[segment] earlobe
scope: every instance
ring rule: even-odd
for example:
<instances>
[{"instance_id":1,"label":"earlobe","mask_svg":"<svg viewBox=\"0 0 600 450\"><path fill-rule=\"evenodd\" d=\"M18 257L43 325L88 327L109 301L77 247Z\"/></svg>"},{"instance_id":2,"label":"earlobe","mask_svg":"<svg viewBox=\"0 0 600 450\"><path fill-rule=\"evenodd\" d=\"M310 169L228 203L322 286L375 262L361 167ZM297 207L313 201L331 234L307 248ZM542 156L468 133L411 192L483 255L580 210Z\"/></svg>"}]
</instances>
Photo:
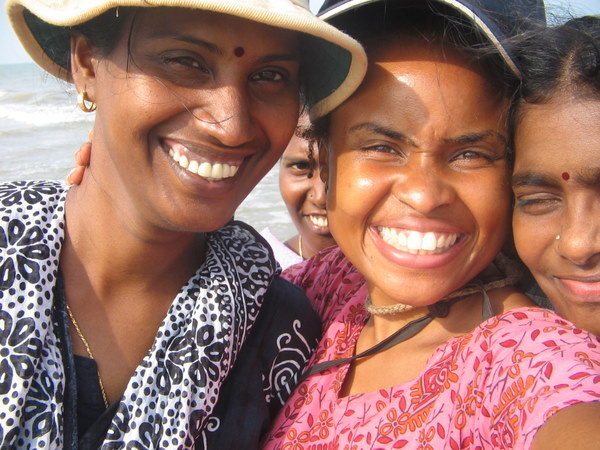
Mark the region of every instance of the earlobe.
<instances>
[{"instance_id":1,"label":"earlobe","mask_svg":"<svg viewBox=\"0 0 600 450\"><path fill-rule=\"evenodd\" d=\"M94 103L95 95L95 80L97 59L94 54L88 40L84 37L80 35L73 35L70 40L71 48L71 74L72 80L76 87L78 93L85 92L88 100Z\"/></svg>"}]
</instances>

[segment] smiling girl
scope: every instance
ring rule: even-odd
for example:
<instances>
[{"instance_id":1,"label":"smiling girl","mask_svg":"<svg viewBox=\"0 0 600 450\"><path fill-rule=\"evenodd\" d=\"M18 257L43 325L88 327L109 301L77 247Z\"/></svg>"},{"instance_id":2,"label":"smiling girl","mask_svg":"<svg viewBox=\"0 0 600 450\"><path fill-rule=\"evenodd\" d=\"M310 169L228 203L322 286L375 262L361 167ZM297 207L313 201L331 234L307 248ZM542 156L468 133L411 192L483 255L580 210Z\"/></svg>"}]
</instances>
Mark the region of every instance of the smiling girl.
<instances>
[{"instance_id":1,"label":"smiling girl","mask_svg":"<svg viewBox=\"0 0 600 450\"><path fill-rule=\"evenodd\" d=\"M558 312L578 326L600 336L600 177L600 19L596 17L583 17L536 34L522 44L521 52L524 77L520 98L514 109L515 135L515 165L512 181L515 203L513 226L516 246L520 256Z\"/></svg>"},{"instance_id":2,"label":"smiling girl","mask_svg":"<svg viewBox=\"0 0 600 450\"><path fill-rule=\"evenodd\" d=\"M202 1L155 1L9 1L5 4L13 27L32 58L48 72L74 83L82 111L95 111L94 154L82 184L69 190L59 182L17 182L0 185L0 344L2 356L0 443L1 448L193 448L253 448L288 394L320 331L318 319L298 290L281 280L270 248L249 226L231 220L238 205L280 157L296 126L301 102L305 102L314 118L326 113L346 98L360 82L366 64L359 44L315 18L303 2L286 0Z\"/></svg>"}]
</instances>

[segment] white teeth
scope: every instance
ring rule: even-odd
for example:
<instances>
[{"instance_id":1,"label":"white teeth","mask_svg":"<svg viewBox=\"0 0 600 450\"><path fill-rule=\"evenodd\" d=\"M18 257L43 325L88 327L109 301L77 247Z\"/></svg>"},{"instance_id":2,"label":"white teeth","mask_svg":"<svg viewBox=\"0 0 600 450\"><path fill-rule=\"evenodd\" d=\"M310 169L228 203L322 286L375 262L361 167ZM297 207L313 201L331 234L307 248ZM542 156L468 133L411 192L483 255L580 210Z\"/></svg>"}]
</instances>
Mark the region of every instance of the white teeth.
<instances>
[{"instance_id":1,"label":"white teeth","mask_svg":"<svg viewBox=\"0 0 600 450\"><path fill-rule=\"evenodd\" d=\"M218 163L212 166L212 172L211 177L215 179L219 179L223 178L223 168L222 164Z\"/></svg>"},{"instance_id":2,"label":"white teeth","mask_svg":"<svg viewBox=\"0 0 600 450\"><path fill-rule=\"evenodd\" d=\"M422 245L422 249L425 250L432 251L436 249L437 245L437 240L435 234L432 232L428 232L423 236Z\"/></svg>"},{"instance_id":3,"label":"white teeth","mask_svg":"<svg viewBox=\"0 0 600 450\"><path fill-rule=\"evenodd\" d=\"M209 162L204 162L200 164L197 174L203 177L207 178L211 176L212 171L212 167Z\"/></svg>"},{"instance_id":4,"label":"white teeth","mask_svg":"<svg viewBox=\"0 0 600 450\"><path fill-rule=\"evenodd\" d=\"M421 249L422 245L422 234L418 232L414 231L410 231L408 235L407 244L408 251L412 253L417 252Z\"/></svg>"},{"instance_id":5,"label":"white teeth","mask_svg":"<svg viewBox=\"0 0 600 450\"><path fill-rule=\"evenodd\" d=\"M210 181L217 181L232 177L237 173L239 166L230 165L226 163L216 163L212 164L205 161L201 163L195 160L189 160L186 156L181 154L178 150L170 149L169 154L174 161L181 167L192 173L196 174Z\"/></svg>"},{"instance_id":6,"label":"white teeth","mask_svg":"<svg viewBox=\"0 0 600 450\"><path fill-rule=\"evenodd\" d=\"M184 155L182 155L179 160L179 164L182 168L187 169L188 165L189 167L189 162L188 158Z\"/></svg>"},{"instance_id":7,"label":"white teeth","mask_svg":"<svg viewBox=\"0 0 600 450\"><path fill-rule=\"evenodd\" d=\"M188 171L193 173L197 173L198 169L198 162L194 160L191 160L187 168Z\"/></svg>"},{"instance_id":8,"label":"white teeth","mask_svg":"<svg viewBox=\"0 0 600 450\"><path fill-rule=\"evenodd\" d=\"M313 225L320 227L328 227L328 221L327 217L319 216L309 216L309 219Z\"/></svg>"},{"instance_id":9,"label":"white teeth","mask_svg":"<svg viewBox=\"0 0 600 450\"><path fill-rule=\"evenodd\" d=\"M422 233L414 230L404 230L387 227L378 227L379 234L386 243L400 250L413 254L436 254L441 253L447 250L455 243L460 234L452 234L429 232Z\"/></svg>"}]
</instances>

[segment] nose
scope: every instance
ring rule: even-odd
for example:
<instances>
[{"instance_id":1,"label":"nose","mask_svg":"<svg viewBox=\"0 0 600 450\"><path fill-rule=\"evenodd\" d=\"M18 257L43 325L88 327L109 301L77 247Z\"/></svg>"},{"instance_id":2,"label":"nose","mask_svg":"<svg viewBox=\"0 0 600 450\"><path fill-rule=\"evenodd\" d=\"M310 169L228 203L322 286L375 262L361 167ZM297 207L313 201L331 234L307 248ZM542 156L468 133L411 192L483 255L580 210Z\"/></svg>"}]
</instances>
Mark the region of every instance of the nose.
<instances>
[{"instance_id":1,"label":"nose","mask_svg":"<svg viewBox=\"0 0 600 450\"><path fill-rule=\"evenodd\" d=\"M589 205L582 205L578 208L569 207L561 224L559 233L555 239L557 252L564 258L579 266L593 265L600 263L600 226L599 224L600 212L599 208Z\"/></svg>"},{"instance_id":2,"label":"nose","mask_svg":"<svg viewBox=\"0 0 600 450\"><path fill-rule=\"evenodd\" d=\"M456 197L456 192L451 182L445 174L443 170L439 170L432 164L419 162L405 165L401 168L401 172L394 184L393 191L393 195L399 200L414 210L424 215L428 214L440 207L452 203Z\"/></svg>"},{"instance_id":3,"label":"nose","mask_svg":"<svg viewBox=\"0 0 600 450\"><path fill-rule=\"evenodd\" d=\"M237 147L253 140L256 129L252 114L251 98L242 86L232 85L223 85L210 90L204 98L201 105L190 111L202 129L217 140L223 145L229 147Z\"/></svg>"},{"instance_id":4,"label":"nose","mask_svg":"<svg viewBox=\"0 0 600 450\"><path fill-rule=\"evenodd\" d=\"M308 197L315 205L321 209L326 209L326 198L325 183L321 179L319 170L314 170L314 171L310 180L311 185L308 193Z\"/></svg>"}]
</instances>

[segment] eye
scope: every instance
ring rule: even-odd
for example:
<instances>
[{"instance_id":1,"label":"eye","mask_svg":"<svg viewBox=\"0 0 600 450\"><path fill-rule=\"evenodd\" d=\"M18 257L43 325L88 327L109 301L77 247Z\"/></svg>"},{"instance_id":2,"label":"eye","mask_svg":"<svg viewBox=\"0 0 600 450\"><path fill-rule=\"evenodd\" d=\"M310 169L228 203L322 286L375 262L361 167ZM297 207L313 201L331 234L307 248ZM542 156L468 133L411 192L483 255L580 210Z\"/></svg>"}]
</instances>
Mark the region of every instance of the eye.
<instances>
[{"instance_id":1,"label":"eye","mask_svg":"<svg viewBox=\"0 0 600 450\"><path fill-rule=\"evenodd\" d=\"M192 69L200 72L206 74L210 73L209 69L206 66L203 61L197 58L190 56L163 56L163 62L166 66L170 66L174 70L188 69Z\"/></svg>"},{"instance_id":2,"label":"eye","mask_svg":"<svg viewBox=\"0 0 600 450\"><path fill-rule=\"evenodd\" d=\"M486 154L482 152L471 150L466 150L453 157L453 160L472 160L479 159L481 158L490 162L494 160L491 156Z\"/></svg>"},{"instance_id":3,"label":"eye","mask_svg":"<svg viewBox=\"0 0 600 450\"><path fill-rule=\"evenodd\" d=\"M311 172L311 166L310 161L306 160L295 160L293 161L288 161L284 166L286 170L287 170L295 176L305 176Z\"/></svg>"},{"instance_id":4,"label":"eye","mask_svg":"<svg viewBox=\"0 0 600 450\"><path fill-rule=\"evenodd\" d=\"M483 148L469 148L467 149L462 149L455 153L450 159L450 164L458 169L476 169L489 167L494 165L496 162L505 161L505 151L498 149L499 150Z\"/></svg>"},{"instance_id":5,"label":"eye","mask_svg":"<svg viewBox=\"0 0 600 450\"><path fill-rule=\"evenodd\" d=\"M280 70L270 69L266 69L255 73L250 77L251 80L256 81L278 82L283 81L288 78L286 73Z\"/></svg>"},{"instance_id":6,"label":"eye","mask_svg":"<svg viewBox=\"0 0 600 450\"><path fill-rule=\"evenodd\" d=\"M561 197L554 194L545 192L546 193L535 193L521 194L515 193L515 210L530 215L541 215L550 213L557 210L561 206L562 202Z\"/></svg>"}]
</instances>

